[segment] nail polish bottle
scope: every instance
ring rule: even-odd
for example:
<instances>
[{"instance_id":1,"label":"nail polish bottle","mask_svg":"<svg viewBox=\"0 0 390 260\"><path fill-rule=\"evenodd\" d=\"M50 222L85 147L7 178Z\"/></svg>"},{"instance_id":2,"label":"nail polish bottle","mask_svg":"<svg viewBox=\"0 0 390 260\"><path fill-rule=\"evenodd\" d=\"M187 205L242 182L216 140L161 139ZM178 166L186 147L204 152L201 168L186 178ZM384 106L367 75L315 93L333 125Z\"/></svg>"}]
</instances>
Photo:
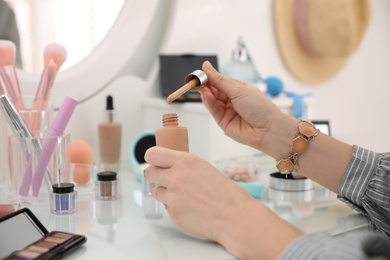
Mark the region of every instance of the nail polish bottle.
<instances>
[{"instance_id":1,"label":"nail polish bottle","mask_svg":"<svg viewBox=\"0 0 390 260\"><path fill-rule=\"evenodd\" d=\"M117 199L118 195L118 186L117 173L112 171L105 171L103 172L99 172L97 175L97 180L95 190L96 198L102 200L113 200Z\"/></svg>"},{"instance_id":2,"label":"nail polish bottle","mask_svg":"<svg viewBox=\"0 0 390 260\"><path fill-rule=\"evenodd\" d=\"M117 121L117 113L114 107L113 101L113 97L109 95L106 100L106 108L103 115L103 122L99 124L99 140L101 161L105 164L105 169L117 169L120 157L121 145L121 140L122 124Z\"/></svg>"},{"instance_id":3,"label":"nail polish bottle","mask_svg":"<svg viewBox=\"0 0 390 260\"><path fill-rule=\"evenodd\" d=\"M178 122L178 118L177 114L173 113L164 114L162 119L163 127L155 131L156 145L159 146L175 150L189 152L188 135L188 131L186 127L179 126Z\"/></svg>"},{"instance_id":4,"label":"nail polish bottle","mask_svg":"<svg viewBox=\"0 0 390 260\"><path fill-rule=\"evenodd\" d=\"M74 188L74 184L72 183L56 183L52 185L52 193L50 197L51 211L52 213L57 214L71 214L77 211L77 192Z\"/></svg>"}]
</instances>

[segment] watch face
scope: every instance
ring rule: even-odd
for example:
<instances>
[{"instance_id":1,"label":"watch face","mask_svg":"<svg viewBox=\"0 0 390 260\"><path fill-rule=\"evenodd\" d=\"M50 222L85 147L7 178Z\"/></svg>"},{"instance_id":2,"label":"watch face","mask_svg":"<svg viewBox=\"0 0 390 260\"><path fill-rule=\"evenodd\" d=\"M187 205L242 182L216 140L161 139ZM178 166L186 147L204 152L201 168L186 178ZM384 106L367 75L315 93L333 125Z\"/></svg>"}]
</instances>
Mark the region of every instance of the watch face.
<instances>
[{"instance_id":1,"label":"watch face","mask_svg":"<svg viewBox=\"0 0 390 260\"><path fill-rule=\"evenodd\" d=\"M316 127L316 128L320 130L320 132L325 133L323 134L331 135L330 130L330 128L329 121L312 121L312 122Z\"/></svg>"}]
</instances>

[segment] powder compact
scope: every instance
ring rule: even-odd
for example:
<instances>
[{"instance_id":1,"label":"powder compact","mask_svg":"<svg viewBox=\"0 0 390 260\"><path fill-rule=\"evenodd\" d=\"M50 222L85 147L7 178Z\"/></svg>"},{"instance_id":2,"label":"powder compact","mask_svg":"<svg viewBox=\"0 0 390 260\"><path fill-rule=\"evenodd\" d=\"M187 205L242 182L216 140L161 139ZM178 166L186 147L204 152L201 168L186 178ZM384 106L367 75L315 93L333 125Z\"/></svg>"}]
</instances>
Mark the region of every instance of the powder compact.
<instances>
[{"instance_id":1,"label":"powder compact","mask_svg":"<svg viewBox=\"0 0 390 260\"><path fill-rule=\"evenodd\" d=\"M55 259L62 257L64 254L69 253L76 249L86 242L86 237L82 235L73 234L60 231L53 231L49 233L47 230L36 217L29 208L23 208L0 219L0 259L28 260L33 259Z\"/></svg>"}]
</instances>

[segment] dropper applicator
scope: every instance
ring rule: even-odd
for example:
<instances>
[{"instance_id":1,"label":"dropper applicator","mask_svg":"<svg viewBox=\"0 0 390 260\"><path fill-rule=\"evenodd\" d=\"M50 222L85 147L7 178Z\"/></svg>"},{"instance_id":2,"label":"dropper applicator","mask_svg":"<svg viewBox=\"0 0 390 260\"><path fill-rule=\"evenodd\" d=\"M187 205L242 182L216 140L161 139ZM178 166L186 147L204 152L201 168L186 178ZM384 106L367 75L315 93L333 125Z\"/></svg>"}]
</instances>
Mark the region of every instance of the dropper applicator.
<instances>
[{"instance_id":1,"label":"dropper applicator","mask_svg":"<svg viewBox=\"0 0 390 260\"><path fill-rule=\"evenodd\" d=\"M185 93L190 90L192 91L196 91L203 85L207 83L208 79L206 73L205 73L201 70L196 70L186 76L185 81L185 85L180 88L170 95L168 96L167 100L168 104L170 104Z\"/></svg>"}]
</instances>

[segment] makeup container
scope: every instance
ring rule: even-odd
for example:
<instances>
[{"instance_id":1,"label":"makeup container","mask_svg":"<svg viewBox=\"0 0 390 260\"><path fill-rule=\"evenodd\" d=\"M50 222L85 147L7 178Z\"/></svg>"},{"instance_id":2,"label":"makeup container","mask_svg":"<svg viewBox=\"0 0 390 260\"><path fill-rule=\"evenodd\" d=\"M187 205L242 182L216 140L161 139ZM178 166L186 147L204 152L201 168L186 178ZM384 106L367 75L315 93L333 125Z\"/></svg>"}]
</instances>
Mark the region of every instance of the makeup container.
<instances>
[{"instance_id":1,"label":"makeup container","mask_svg":"<svg viewBox=\"0 0 390 260\"><path fill-rule=\"evenodd\" d=\"M178 122L178 118L177 114L173 113L164 114L162 119L163 127L155 131L155 137L156 145L159 146L175 150L187 152L189 151L188 138L188 131L186 127L179 126ZM150 219L157 219L162 217L162 208L161 203L154 198L151 193L152 189L158 185L150 182L143 176L143 191L142 202L144 214L144 217Z\"/></svg>"},{"instance_id":2,"label":"makeup container","mask_svg":"<svg viewBox=\"0 0 390 260\"><path fill-rule=\"evenodd\" d=\"M57 183L52 185L53 191L50 197L51 212L55 214L71 214L77 211L77 191L74 190L74 184L70 183Z\"/></svg>"},{"instance_id":3,"label":"makeup container","mask_svg":"<svg viewBox=\"0 0 390 260\"><path fill-rule=\"evenodd\" d=\"M87 241L86 236L59 231L53 231L49 233L47 230L31 211L27 207L20 210L0 219L0 259L28 260L31 259L57 259L75 250Z\"/></svg>"},{"instance_id":4,"label":"makeup container","mask_svg":"<svg viewBox=\"0 0 390 260\"><path fill-rule=\"evenodd\" d=\"M12 132L16 136L20 138L22 146L20 152L16 153L16 157L20 154L24 158L23 162L28 162L28 169L30 169L32 160L30 161L28 160L35 158L29 155L31 151L28 146L29 146L27 139L33 140L31 145L31 149L33 149L35 154L40 155L42 149L42 145L38 140L33 138L41 136L36 134L42 132L38 132L32 133L29 128L26 122L30 122L30 113L26 118L20 113L12 102L8 94L0 95L0 109L3 113L5 120L8 124L4 124L4 127L11 130L6 131L6 136L10 136ZM13 159L10 154L10 151L7 151L6 161L1 162L1 170L7 172L8 164L9 166L10 176L13 168L10 163ZM50 190L52 184L52 180L50 174L47 170L43 169L43 172L47 186L48 190ZM24 175L28 177L23 179L29 182L24 183L26 188L30 183L32 178L32 174ZM25 197L28 193L28 189L21 189L20 194ZM7 145L8 149L13 145L9 145L4 140L0 140L0 145ZM1 158L4 160L4 146L0 151L2 155ZM12 182L12 178L10 178L10 182Z\"/></svg>"},{"instance_id":5,"label":"makeup container","mask_svg":"<svg viewBox=\"0 0 390 260\"><path fill-rule=\"evenodd\" d=\"M70 134L65 134L60 136L43 138L31 138L14 135L9 136L8 141L9 147L8 147L10 171L10 175L9 198L11 203L17 204L19 203L27 205L48 205L50 201L50 197L52 190L52 182L49 187L47 182L49 178L45 178L40 181L40 191L37 196L34 196L33 191L33 176L35 176L40 156L39 149L35 149L37 144L41 147L47 140L55 143L53 150L55 151L50 154L49 162L46 167L45 177L47 174L51 180L56 178L56 176L69 176L70 172ZM59 183L58 179L53 183Z\"/></svg>"},{"instance_id":6,"label":"makeup container","mask_svg":"<svg viewBox=\"0 0 390 260\"><path fill-rule=\"evenodd\" d=\"M155 130L145 130L138 133L132 140L129 151L130 157L131 162L133 166L133 173L135 174L137 181L142 181L144 175L143 172L149 165L145 160L144 156L146 151L151 147L156 146L155 134Z\"/></svg>"},{"instance_id":7,"label":"makeup container","mask_svg":"<svg viewBox=\"0 0 390 260\"><path fill-rule=\"evenodd\" d=\"M151 191L153 188L159 186L154 183L150 182L144 177L143 180L143 187L142 202L142 206L144 214L145 219L158 219L162 218L163 214L162 209L162 203L156 200L152 195Z\"/></svg>"},{"instance_id":8,"label":"makeup container","mask_svg":"<svg viewBox=\"0 0 390 260\"><path fill-rule=\"evenodd\" d=\"M259 164L257 160L253 156L247 155L241 155L239 156L234 156L224 157L220 159L219 165L220 169L225 176L235 181L239 182L250 183L254 181L256 174L259 169Z\"/></svg>"},{"instance_id":9,"label":"makeup container","mask_svg":"<svg viewBox=\"0 0 390 260\"><path fill-rule=\"evenodd\" d=\"M97 176L95 191L96 198L102 200L113 200L117 199L119 194L118 187L117 173L112 171L104 171L98 173Z\"/></svg>"},{"instance_id":10,"label":"makeup container","mask_svg":"<svg viewBox=\"0 0 390 260\"><path fill-rule=\"evenodd\" d=\"M121 145L121 136L122 124L117 121L117 113L114 108L113 97L111 96L107 96L106 103L106 108L103 114L103 122L98 125L99 139L99 145L101 161L105 164L105 169L117 169L120 157Z\"/></svg>"},{"instance_id":11,"label":"makeup container","mask_svg":"<svg viewBox=\"0 0 390 260\"><path fill-rule=\"evenodd\" d=\"M287 176L279 172L275 172L270 174L270 180L269 187L273 189L282 191L299 192L306 191L314 189L314 182L309 179L305 178L301 179L297 179L293 178L292 174L288 174Z\"/></svg>"}]
</instances>

